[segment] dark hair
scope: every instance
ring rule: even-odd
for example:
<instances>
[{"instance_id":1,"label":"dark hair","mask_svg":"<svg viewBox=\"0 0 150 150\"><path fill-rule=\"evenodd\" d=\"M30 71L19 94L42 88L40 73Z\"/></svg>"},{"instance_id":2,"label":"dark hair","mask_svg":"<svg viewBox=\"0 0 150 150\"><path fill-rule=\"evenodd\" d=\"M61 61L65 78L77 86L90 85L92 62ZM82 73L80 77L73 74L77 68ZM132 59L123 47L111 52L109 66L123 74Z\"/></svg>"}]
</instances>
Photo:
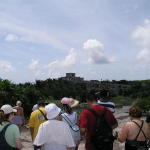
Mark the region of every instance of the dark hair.
<instances>
[{"instance_id":1,"label":"dark hair","mask_svg":"<svg viewBox=\"0 0 150 150\"><path fill-rule=\"evenodd\" d=\"M44 100L40 100L39 102L38 100L38 106L45 106L45 101Z\"/></svg>"},{"instance_id":2,"label":"dark hair","mask_svg":"<svg viewBox=\"0 0 150 150\"><path fill-rule=\"evenodd\" d=\"M95 94L91 93L87 93L86 97L86 101L92 101L90 102L97 101L96 98Z\"/></svg>"},{"instance_id":3,"label":"dark hair","mask_svg":"<svg viewBox=\"0 0 150 150\"><path fill-rule=\"evenodd\" d=\"M101 89L99 95L100 93L100 97L104 98L109 96L109 91L105 89Z\"/></svg>"},{"instance_id":4,"label":"dark hair","mask_svg":"<svg viewBox=\"0 0 150 150\"><path fill-rule=\"evenodd\" d=\"M1 125L4 120L4 111L2 110L0 110L0 123Z\"/></svg>"},{"instance_id":5,"label":"dark hair","mask_svg":"<svg viewBox=\"0 0 150 150\"><path fill-rule=\"evenodd\" d=\"M142 110L137 106L132 106L129 110L129 114L131 117L140 118L142 115Z\"/></svg>"},{"instance_id":6,"label":"dark hair","mask_svg":"<svg viewBox=\"0 0 150 150\"><path fill-rule=\"evenodd\" d=\"M0 110L0 123L1 125L3 121L8 121L8 119L11 113L7 114L6 113L5 115L3 110Z\"/></svg>"},{"instance_id":7,"label":"dark hair","mask_svg":"<svg viewBox=\"0 0 150 150\"><path fill-rule=\"evenodd\" d=\"M69 114L72 114L72 108L67 104L63 104L63 111Z\"/></svg>"}]
</instances>

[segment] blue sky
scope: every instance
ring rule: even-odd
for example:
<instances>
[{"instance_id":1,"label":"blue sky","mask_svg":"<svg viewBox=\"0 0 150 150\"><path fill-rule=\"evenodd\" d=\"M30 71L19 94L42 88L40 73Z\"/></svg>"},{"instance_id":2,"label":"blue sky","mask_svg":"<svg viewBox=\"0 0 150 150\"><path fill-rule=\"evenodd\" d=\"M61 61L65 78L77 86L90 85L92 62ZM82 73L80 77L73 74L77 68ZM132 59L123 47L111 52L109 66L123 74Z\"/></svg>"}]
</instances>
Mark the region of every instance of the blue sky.
<instances>
[{"instance_id":1,"label":"blue sky","mask_svg":"<svg viewBox=\"0 0 150 150\"><path fill-rule=\"evenodd\" d=\"M78 76L83 77L87 80L97 79L98 80L120 80L124 79L129 80L139 80L150 79L150 0L1 0L0 3L0 77L3 79L8 79L16 83L25 82L33 82L38 79L43 80L50 78L57 78L63 76L68 72L74 72Z\"/></svg>"}]
</instances>

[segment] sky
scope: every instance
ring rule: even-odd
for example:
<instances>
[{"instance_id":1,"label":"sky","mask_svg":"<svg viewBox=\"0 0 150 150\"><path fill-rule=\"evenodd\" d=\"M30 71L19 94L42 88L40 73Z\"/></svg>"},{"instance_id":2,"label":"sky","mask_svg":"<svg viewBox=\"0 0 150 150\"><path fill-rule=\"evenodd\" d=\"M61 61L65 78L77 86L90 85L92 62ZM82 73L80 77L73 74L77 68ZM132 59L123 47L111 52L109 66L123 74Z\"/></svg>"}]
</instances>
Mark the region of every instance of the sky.
<instances>
[{"instance_id":1,"label":"sky","mask_svg":"<svg viewBox=\"0 0 150 150\"><path fill-rule=\"evenodd\" d=\"M49 78L58 78L66 75L66 73L76 73L76 76L82 77L86 80L143 80L150 79L150 0L1 0L0 3L0 78L10 80L15 83L34 82L37 80L45 80Z\"/></svg>"}]
</instances>

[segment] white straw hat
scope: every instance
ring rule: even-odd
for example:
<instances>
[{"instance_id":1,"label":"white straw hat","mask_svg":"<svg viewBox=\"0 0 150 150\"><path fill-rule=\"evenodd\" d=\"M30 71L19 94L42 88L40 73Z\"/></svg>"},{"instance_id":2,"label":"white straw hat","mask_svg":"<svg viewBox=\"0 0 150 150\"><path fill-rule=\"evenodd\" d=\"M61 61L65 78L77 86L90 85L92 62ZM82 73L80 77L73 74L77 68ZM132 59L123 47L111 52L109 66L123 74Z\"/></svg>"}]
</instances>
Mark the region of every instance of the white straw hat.
<instances>
[{"instance_id":1,"label":"white straw hat","mask_svg":"<svg viewBox=\"0 0 150 150\"><path fill-rule=\"evenodd\" d=\"M61 111L62 110L58 107L56 106L58 105L52 103L45 106L46 115L48 119L52 119L59 115L59 114Z\"/></svg>"},{"instance_id":2,"label":"white straw hat","mask_svg":"<svg viewBox=\"0 0 150 150\"><path fill-rule=\"evenodd\" d=\"M4 104L1 108L2 111L3 109L4 113L4 114L8 114L13 112L17 112L17 110L12 108L14 107L10 106L12 105L7 104L5 106Z\"/></svg>"}]
</instances>

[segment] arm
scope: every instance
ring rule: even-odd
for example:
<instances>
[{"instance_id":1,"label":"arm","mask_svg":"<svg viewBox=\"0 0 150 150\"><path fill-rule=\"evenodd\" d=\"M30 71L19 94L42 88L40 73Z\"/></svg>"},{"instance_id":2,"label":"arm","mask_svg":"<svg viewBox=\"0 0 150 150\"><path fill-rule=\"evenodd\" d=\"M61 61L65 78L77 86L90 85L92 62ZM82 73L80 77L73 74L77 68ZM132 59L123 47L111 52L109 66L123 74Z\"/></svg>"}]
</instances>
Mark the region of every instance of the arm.
<instances>
[{"instance_id":1,"label":"arm","mask_svg":"<svg viewBox=\"0 0 150 150\"><path fill-rule=\"evenodd\" d=\"M15 140L16 146L16 148L20 149L18 150L22 149L23 145L22 146L21 139L20 138L16 138Z\"/></svg>"},{"instance_id":2,"label":"arm","mask_svg":"<svg viewBox=\"0 0 150 150\"><path fill-rule=\"evenodd\" d=\"M122 142L120 143L125 142L126 138L127 140L128 131L129 133L128 128L128 124L126 123L118 134L118 141Z\"/></svg>"},{"instance_id":3,"label":"arm","mask_svg":"<svg viewBox=\"0 0 150 150\"><path fill-rule=\"evenodd\" d=\"M33 127L30 127L30 132L32 140L33 142L33 138L34 128Z\"/></svg>"},{"instance_id":4,"label":"arm","mask_svg":"<svg viewBox=\"0 0 150 150\"><path fill-rule=\"evenodd\" d=\"M113 125L112 128L113 129L114 129L118 127L118 123L117 123Z\"/></svg>"}]
</instances>

